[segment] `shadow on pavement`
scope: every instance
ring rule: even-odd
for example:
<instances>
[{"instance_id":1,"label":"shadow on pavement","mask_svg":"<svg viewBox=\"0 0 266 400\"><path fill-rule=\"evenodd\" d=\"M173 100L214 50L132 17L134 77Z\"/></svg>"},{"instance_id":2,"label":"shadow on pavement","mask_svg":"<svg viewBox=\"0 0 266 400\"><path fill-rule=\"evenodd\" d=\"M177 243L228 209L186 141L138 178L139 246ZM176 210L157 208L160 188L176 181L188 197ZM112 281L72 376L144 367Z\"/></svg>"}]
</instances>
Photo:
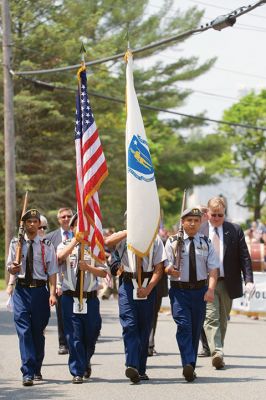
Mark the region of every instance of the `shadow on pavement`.
<instances>
[{"instance_id":1,"label":"shadow on pavement","mask_svg":"<svg viewBox=\"0 0 266 400\"><path fill-rule=\"evenodd\" d=\"M0 394L0 398L13 400L18 399L32 400L53 399L55 395L54 388L49 389L49 385L47 385L48 381L41 384L40 383L36 384L32 387L23 387L21 382L21 388L11 388L14 386L14 382L7 382L3 380L0 380L0 386L1 390ZM63 397L65 396L65 386L64 391L60 392L60 390L56 389L56 398ZM59 382L64 384L68 383L67 381ZM3 381L4 383L6 385L3 385Z\"/></svg>"}]
</instances>

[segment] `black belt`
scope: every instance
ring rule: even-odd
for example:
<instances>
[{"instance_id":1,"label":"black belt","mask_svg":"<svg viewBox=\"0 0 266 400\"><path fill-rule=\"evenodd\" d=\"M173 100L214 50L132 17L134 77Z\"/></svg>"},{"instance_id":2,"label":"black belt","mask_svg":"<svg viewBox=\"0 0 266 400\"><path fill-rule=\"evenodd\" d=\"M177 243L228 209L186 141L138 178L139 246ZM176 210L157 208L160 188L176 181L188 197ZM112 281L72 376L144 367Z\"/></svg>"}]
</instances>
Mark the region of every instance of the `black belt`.
<instances>
[{"instance_id":1,"label":"black belt","mask_svg":"<svg viewBox=\"0 0 266 400\"><path fill-rule=\"evenodd\" d=\"M207 285L207 280L200 280L202 281L198 281L195 283L186 282L176 281L171 281L170 286L171 284L171 288L188 289L198 289L202 288Z\"/></svg>"},{"instance_id":2,"label":"black belt","mask_svg":"<svg viewBox=\"0 0 266 400\"><path fill-rule=\"evenodd\" d=\"M28 282L24 279L17 279L16 283L17 283L18 286L25 287L33 288L46 286L47 282L48 281L44 280L33 279L30 283Z\"/></svg>"},{"instance_id":3,"label":"black belt","mask_svg":"<svg viewBox=\"0 0 266 400\"><path fill-rule=\"evenodd\" d=\"M217 281L218 279L218 281L222 281L226 278L222 277L218 277Z\"/></svg>"},{"instance_id":4,"label":"black belt","mask_svg":"<svg viewBox=\"0 0 266 400\"><path fill-rule=\"evenodd\" d=\"M93 298L97 298L97 290L93 290L95 291L87 292L83 292L83 298L91 299ZM70 297L75 297L79 298L79 295L77 291L65 290L67 291L63 291L63 295L72 296Z\"/></svg>"},{"instance_id":5,"label":"black belt","mask_svg":"<svg viewBox=\"0 0 266 400\"><path fill-rule=\"evenodd\" d=\"M122 277L124 282L127 283L131 282L133 278L136 279L137 279L137 275L136 273L124 272L123 271ZM151 279L153 272L142 272L141 275L141 281L142 283L145 278Z\"/></svg>"}]
</instances>

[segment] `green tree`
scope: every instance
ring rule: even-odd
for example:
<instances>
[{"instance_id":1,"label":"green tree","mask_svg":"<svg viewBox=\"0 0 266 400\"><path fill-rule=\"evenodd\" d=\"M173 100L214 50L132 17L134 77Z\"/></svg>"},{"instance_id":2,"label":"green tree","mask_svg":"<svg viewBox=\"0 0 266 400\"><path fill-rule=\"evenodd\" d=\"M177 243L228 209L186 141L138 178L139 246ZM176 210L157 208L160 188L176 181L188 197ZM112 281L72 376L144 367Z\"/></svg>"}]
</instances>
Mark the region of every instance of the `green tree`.
<instances>
[{"instance_id":1,"label":"green tree","mask_svg":"<svg viewBox=\"0 0 266 400\"><path fill-rule=\"evenodd\" d=\"M266 90L262 90L258 95L253 91L241 98L241 100L224 112L224 120L244 124L260 127L264 127L264 130L248 128L236 127L225 125L221 128L222 134L231 146L231 173L242 177L246 183L246 192L242 201L238 204L246 208L253 212L255 221L261 217L261 211L266 203L264 195L266 187L266 139L265 131L266 121Z\"/></svg>"},{"instance_id":2,"label":"green tree","mask_svg":"<svg viewBox=\"0 0 266 400\"><path fill-rule=\"evenodd\" d=\"M148 0L129 2L122 0L61 0L11 0L14 65L13 70L49 69L78 63L80 46L83 41L87 50L87 60L105 57L125 51L127 41L125 37L128 30L131 48L138 48L165 37L199 26L202 13L193 7L183 14L178 11L171 12L172 0L164 0L160 10L147 14ZM76 70L15 79L15 108L17 185L18 209L26 187L30 192L30 206L38 207L47 216L52 227L56 210L63 205L75 207L75 175L74 124ZM159 190L166 212L176 214L184 186L206 182L210 176L209 172L193 180L193 162L205 158L200 156L200 146L193 146L196 150L191 161L189 140L184 140L180 133L181 128L194 128L200 123L190 120L160 120L157 112L142 109L143 116L155 166ZM109 169L109 177L101 187L101 207L105 225L116 227L121 224L125 203L125 170L124 137L126 113L122 104L91 95L91 102L103 145ZM200 65L195 57L186 58L178 56L176 60L165 60L164 64L150 57L173 45L168 44L163 47L140 53L135 58L135 85L140 103L165 108L174 108L182 105L191 92L178 89L176 84L181 81L193 79L209 70L215 60L209 60ZM89 90L116 98L124 99L125 87L125 65L121 59L88 69ZM61 89L49 90L36 79L48 82Z\"/></svg>"}]
</instances>

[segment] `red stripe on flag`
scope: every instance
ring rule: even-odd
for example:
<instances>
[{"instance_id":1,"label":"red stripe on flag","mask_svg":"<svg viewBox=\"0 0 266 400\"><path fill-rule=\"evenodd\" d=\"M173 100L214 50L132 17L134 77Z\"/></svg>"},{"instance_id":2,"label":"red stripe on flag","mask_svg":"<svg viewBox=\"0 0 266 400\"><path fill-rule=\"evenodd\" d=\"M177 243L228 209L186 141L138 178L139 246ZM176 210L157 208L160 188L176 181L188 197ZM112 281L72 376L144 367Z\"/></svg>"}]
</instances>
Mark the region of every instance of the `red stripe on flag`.
<instances>
[{"instance_id":1,"label":"red stripe on flag","mask_svg":"<svg viewBox=\"0 0 266 400\"><path fill-rule=\"evenodd\" d=\"M87 244L90 240L91 253L98 261L105 262L104 242L102 231L102 219L98 196L98 190L101 184L108 174L108 170L99 138L97 129L88 99L86 71L85 66L78 71L79 83L76 107L76 136L75 140L76 144L76 176L77 180L76 189L78 214L79 218L78 225L79 237L86 234L86 238ZM91 177L90 175L92 167L97 168ZM97 165L98 159L104 158L99 166ZM99 141L98 147L94 145Z\"/></svg>"}]
</instances>

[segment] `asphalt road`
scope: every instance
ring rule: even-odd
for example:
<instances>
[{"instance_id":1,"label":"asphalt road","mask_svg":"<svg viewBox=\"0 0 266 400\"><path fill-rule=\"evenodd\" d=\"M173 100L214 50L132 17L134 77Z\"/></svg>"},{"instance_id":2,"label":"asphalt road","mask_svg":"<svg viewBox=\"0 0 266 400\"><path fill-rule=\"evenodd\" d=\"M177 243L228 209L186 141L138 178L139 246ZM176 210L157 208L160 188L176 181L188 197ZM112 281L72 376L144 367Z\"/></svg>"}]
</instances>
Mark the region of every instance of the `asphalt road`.
<instances>
[{"instance_id":1,"label":"asphalt road","mask_svg":"<svg viewBox=\"0 0 266 400\"><path fill-rule=\"evenodd\" d=\"M124 373L124 352L118 315L117 299L101 301L101 311L103 319L103 325L100 337L96 347L96 352L92 360L92 373L91 378L80 385L72 385L67 363L68 355L58 355L57 331L55 315L53 310L49 325L46 330L46 352L42 372L44 380L36 383L33 387L23 387L21 382L20 361L17 336L15 330L11 313L6 310L5 303L7 298L5 292L0 292L0 399L50 399L129 400L133 399L148 400L152 399L157 400L192 400L228 400L261 400L265 398L266 392L266 318L264 317L256 321L241 315L233 315L230 320L226 339L225 354L226 369L218 371L212 368L210 358L199 358L197 368L198 379L192 383L187 383L183 378L180 357L175 338L175 325L169 312L160 313L156 337L156 348L158 355L148 358L148 372L150 380L137 385L130 384Z\"/></svg>"}]
</instances>

